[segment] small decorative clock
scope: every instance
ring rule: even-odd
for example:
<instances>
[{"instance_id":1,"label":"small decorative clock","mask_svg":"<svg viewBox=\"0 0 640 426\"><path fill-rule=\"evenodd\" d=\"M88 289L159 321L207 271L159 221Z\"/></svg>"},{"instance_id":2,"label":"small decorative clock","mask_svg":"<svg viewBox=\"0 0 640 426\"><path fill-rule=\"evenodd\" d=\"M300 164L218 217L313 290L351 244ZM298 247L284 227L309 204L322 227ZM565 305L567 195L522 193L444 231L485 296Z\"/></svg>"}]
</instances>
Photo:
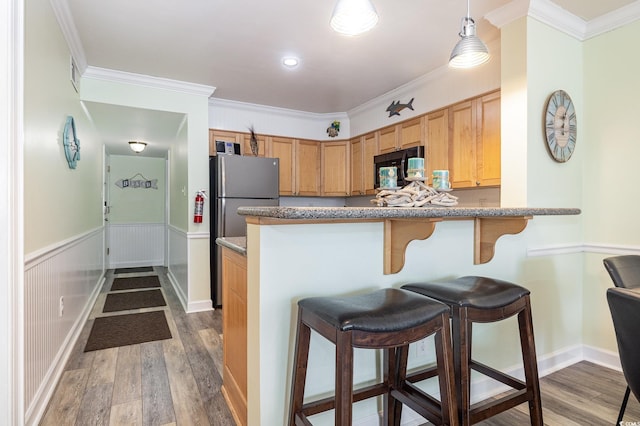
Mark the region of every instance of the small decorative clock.
<instances>
[{"instance_id":1,"label":"small decorative clock","mask_svg":"<svg viewBox=\"0 0 640 426\"><path fill-rule=\"evenodd\" d=\"M546 142L551 156L556 161L561 162L565 162L569 160L573 153L576 145L577 129L576 114L573 102L568 94L562 90L557 90L551 94L547 102L544 121Z\"/></svg>"},{"instance_id":2,"label":"small decorative clock","mask_svg":"<svg viewBox=\"0 0 640 426\"><path fill-rule=\"evenodd\" d=\"M72 116L67 116L65 124L63 134L63 143L65 154L68 164L69 168L74 169L76 168L77 163L80 159L80 142L77 137L75 124L74 120Z\"/></svg>"}]
</instances>

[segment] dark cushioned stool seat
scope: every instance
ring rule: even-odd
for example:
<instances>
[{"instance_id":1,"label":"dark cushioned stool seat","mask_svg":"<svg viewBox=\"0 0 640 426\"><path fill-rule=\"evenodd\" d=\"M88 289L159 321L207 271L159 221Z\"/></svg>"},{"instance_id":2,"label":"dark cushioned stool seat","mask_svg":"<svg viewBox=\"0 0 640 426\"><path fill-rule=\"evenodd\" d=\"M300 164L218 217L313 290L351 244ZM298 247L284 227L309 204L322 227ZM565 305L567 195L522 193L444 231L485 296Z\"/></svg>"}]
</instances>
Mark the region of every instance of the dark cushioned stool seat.
<instances>
[{"instance_id":1,"label":"dark cushioned stool seat","mask_svg":"<svg viewBox=\"0 0 640 426\"><path fill-rule=\"evenodd\" d=\"M450 338L449 309L446 305L427 297L408 291L390 288L376 291L366 294L342 297L312 297L298 301L298 315L289 417L289 425L310 424L307 417L324 411L335 409L335 425L350 425L352 417L352 403L379 395L384 395L384 424L399 424L401 404L405 404L435 424L457 424L453 369ZM336 387L334 396L303 404L311 329L336 345ZM431 396L416 390L415 386L406 382L406 363L400 363L399 351L406 353L409 344L427 337L435 333L436 356L441 398L439 402ZM353 349L357 348L384 349L383 376L382 382L353 391Z\"/></svg>"},{"instance_id":2,"label":"dark cushioned stool seat","mask_svg":"<svg viewBox=\"0 0 640 426\"><path fill-rule=\"evenodd\" d=\"M402 286L402 289L409 290L435 299L447 304L451 309L455 377L460 423L466 426L479 422L525 402L529 403L531 425L543 425L542 413L530 302L530 292L525 288L509 282L490 278L474 276L466 276L443 282L412 283ZM502 320L517 314L525 378L524 382L477 361L471 359L472 326L473 322L488 323ZM470 397L471 368L511 387L515 390L498 400L484 401L471 405ZM432 367L409 375L406 380L417 382L433 375Z\"/></svg>"}]
</instances>

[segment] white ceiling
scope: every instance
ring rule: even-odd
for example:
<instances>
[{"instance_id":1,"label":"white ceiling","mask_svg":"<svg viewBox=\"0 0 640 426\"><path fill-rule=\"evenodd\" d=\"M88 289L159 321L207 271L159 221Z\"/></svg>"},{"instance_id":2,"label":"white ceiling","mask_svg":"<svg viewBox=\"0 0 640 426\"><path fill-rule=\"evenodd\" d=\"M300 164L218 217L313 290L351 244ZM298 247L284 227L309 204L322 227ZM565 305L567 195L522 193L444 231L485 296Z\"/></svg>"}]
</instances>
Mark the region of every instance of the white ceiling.
<instances>
[{"instance_id":1,"label":"white ceiling","mask_svg":"<svg viewBox=\"0 0 640 426\"><path fill-rule=\"evenodd\" d=\"M89 66L207 85L216 87L213 97L316 113L342 112L347 111L446 64L451 50L457 41L461 18L466 14L467 1L463 0L372 0L381 19L374 29L360 36L346 37L333 32L328 22L336 0L148 0L144 1L118 0L101 1L67 0L79 42ZM556 4L586 22L640 0L552 0ZM471 4L471 15L476 21L480 38L487 42L498 39L500 31L483 18L488 13L517 0L473 0ZM119 110L90 104L89 109L96 123L110 124L113 118L101 120L98 116L104 113L117 114ZM281 64L281 58L287 55L297 56L301 62L295 70L287 70ZM127 126L121 125L119 133L114 129L107 132L115 138L122 138ZM139 131L141 122L132 123L130 138L137 137L133 129ZM168 120L173 123L182 121L181 116Z\"/></svg>"}]
</instances>

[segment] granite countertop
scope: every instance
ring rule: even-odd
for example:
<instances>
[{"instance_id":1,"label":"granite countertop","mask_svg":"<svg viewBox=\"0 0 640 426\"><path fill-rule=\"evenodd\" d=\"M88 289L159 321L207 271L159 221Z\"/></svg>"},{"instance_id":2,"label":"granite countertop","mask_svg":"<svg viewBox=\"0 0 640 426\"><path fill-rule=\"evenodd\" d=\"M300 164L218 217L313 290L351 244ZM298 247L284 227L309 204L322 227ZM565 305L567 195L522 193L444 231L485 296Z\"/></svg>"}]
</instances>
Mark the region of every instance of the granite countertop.
<instances>
[{"instance_id":1,"label":"granite countertop","mask_svg":"<svg viewBox=\"0 0 640 426\"><path fill-rule=\"evenodd\" d=\"M218 237L215 242L218 245L226 247L236 252L246 256L246 237Z\"/></svg>"},{"instance_id":2,"label":"granite countertop","mask_svg":"<svg viewBox=\"0 0 640 426\"><path fill-rule=\"evenodd\" d=\"M445 218L502 217L556 215L578 215L582 211L577 208L565 208L489 207L411 207L407 208L399 207L241 207L237 209L239 215L280 219L297 220L340 219L347 219L351 220L366 219L413 218Z\"/></svg>"}]
</instances>

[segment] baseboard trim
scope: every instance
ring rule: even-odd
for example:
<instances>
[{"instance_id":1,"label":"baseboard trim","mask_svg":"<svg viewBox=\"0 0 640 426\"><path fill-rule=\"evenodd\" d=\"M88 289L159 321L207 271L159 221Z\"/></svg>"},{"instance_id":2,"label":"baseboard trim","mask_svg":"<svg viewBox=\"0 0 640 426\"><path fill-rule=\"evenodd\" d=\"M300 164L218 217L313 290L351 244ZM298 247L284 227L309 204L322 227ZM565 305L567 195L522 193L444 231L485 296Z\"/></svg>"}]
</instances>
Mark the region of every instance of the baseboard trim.
<instances>
[{"instance_id":1,"label":"baseboard trim","mask_svg":"<svg viewBox=\"0 0 640 426\"><path fill-rule=\"evenodd\" d=\"M184 310L187 312L187 300L186 296L178 284L178 280L176 278L173 274L170 268L168 268L167 275L168 278L176 294L177 295Z\"/></svg>"}]
</instances>

